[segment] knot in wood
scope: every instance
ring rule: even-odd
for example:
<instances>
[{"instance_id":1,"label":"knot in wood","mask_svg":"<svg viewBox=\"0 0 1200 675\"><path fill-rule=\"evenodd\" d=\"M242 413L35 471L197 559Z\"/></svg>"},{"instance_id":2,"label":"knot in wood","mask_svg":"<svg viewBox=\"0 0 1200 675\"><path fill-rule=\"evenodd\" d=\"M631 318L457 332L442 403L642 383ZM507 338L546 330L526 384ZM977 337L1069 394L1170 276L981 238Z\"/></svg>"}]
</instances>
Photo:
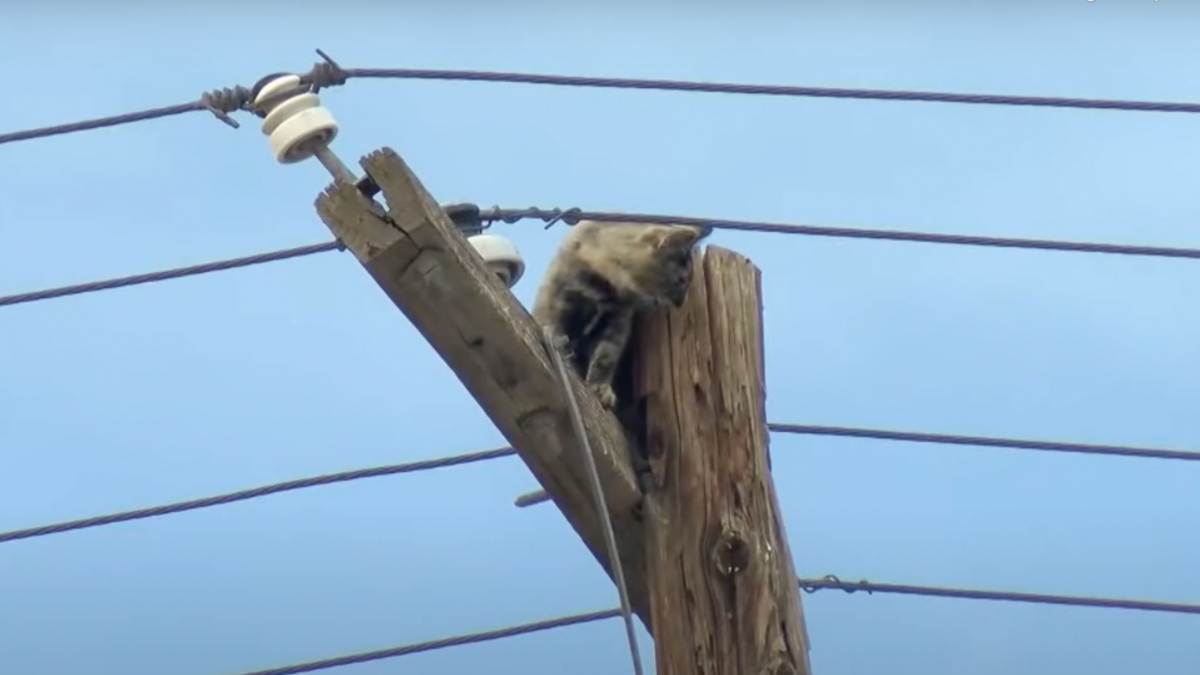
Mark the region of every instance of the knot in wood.
<instances>
[{"instance_id":1,"label":"knot in wood","mask_svg":"<svg viewBox=\"0 0 1200 675\"><path fill-rule=\"evenodd\" d=\"M726 576L733 576L742 572L748 567L751 561L750 545L738 534L731 532L725 532L716 547L716 561L719 572Z\"/></svg>"}]
</instances>

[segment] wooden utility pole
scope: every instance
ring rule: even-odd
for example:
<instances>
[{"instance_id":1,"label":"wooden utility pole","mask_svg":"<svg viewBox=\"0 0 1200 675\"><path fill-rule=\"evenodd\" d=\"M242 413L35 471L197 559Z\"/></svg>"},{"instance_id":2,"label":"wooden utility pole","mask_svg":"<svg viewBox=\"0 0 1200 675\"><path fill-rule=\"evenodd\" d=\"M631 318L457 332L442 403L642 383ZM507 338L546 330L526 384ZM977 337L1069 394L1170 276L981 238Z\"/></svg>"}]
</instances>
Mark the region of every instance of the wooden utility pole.
<instances>
[{"instance_id":1,"label":"wooden utility pole","mask_svg":"<svg viewBox=\"0 0 1200 675\"><path fill-rule=\"evenodd\" d=\"M655 484L644 497L635 481L625 431L573 372L569 375L600 475L632 607L655 638L659 675L810 675L799 591L770 475L764 402L761 309L758 271L744 257L711 246L697 255L696 273L684 307L640 322L630 362L634 393L645 406L643 444ZM384 147L359 162L387 201L386 214L355 185L337 180L315 200L319 216L440 355L511 444L611 578L612 571L595 502L561 384L530 315L491 271L395 151Z\"/></svg>"},{"instance_id":2,"label":"wooden utility pole","mask_svg":"<svg viewBox=\"0 0 1200 675\"><path fill-rule=\"evenodd\" d=\"M658 675L809 675L808 644L794 568L771 477L765 411L764 364L759 271L743 256L711 245L696 255L695 276L683 307L641 320L633 344L633 380L638 397L644 397L645 437L641 439L655 482L646 514L647 566Z\"/></svg>"},{"instance_id":3,"label":"wooden utility pole","mask_svg":"<svg viewBox=\"0 0 1200 675\"><path fill-rule=\"evenodd\" d=\"M397 153L387 147L365 156L360 162L368 177L379 187L388 204L384 218L358 188L342 181L330 185L316 200L317 211L330 230L350 250L388 296L438 352L520 456L611 578L612 572L586 468L582 461L562 387L531 316L485 264ZM650 631L652 626L645 576L644 536L639 518L642 496L635 483L625 436L618 422L571 372L575 396L580 405L606 497L632 607ZM421 384L396 381L388 384L398 392ZM344 355L350 365L356 357L368 361L385 355Z\"/></svg>"}]
</instances>

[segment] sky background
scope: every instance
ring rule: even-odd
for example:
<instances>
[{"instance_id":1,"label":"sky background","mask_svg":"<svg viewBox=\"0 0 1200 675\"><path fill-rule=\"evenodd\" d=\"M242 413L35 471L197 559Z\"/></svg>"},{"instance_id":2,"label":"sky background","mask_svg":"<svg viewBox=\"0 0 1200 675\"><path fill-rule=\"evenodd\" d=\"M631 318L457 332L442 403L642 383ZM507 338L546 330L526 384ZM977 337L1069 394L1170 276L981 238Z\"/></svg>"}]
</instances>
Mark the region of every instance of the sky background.
<instances>
[{"instance_id":1,"label":"sky background","mask_svg":"<svg viewBox=\"0 0 1200 675\"><path fill-rule=\"evenodd\" d=\"M367 80L322 94L342 128L334 148L348 163L384 144L398 149L437 199L885 228L1200 247L1200 120L1190 115L540 87L531 85ZM0 35L5 90L0 132L173 104L280 70L307 71L319 46L348 67L462 68L763 83L1187 101L1200 98L1200 5L1180 0L665 3L273 2L49 2L5 6ZM0 309L0 531L219 493L286 479L496 447L506 443L444 364L347 253L328 253L259 267ZM0 672L16 675L225 675L615 606L616 591L552 505L517 510L511 499L537 485L518 458L319 488L179 515L0 545ZM711 242L745 253L763 270L770 420L1200 449L1199 264L1190 261L717 232ZM805 576L1200 602L1200 467L1189 463L774 435L773 469L798 572ZM253 117L236 132L203 113L0 146L0 295L328 240L311 204L330 179L318 164L277 165ZM816 675L868 673L1166 675L1200 672L1197 617L823 591L803 597ZM433 672L610 674L630 671L622 625L615 620L330 671L350 675ZM516 242L529 266L515 293L527 305L562 229L531 222L496 227Z\"/></svg>"}]
</instances>

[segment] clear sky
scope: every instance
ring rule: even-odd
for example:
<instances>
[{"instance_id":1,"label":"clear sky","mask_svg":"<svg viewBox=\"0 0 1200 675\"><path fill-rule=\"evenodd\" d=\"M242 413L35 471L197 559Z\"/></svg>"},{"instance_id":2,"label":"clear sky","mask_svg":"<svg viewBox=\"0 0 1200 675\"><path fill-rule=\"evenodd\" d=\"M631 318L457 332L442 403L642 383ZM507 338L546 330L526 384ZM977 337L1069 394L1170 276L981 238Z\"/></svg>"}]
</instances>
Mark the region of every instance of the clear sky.
<instances>
[{"instance_id":1,"label":"clear sky","mask_svg":"<svg viewBox=\"0 0 1200 675\"><path fill-rule=\"evenodd\" d=\"M1200 247L1200 119L1189 115L576 89L481 83L353 81L322 96L342 125L335 149L348 163L384 144L402 152L437 199L521 207L530 205ZM203 91L311 66L318 46L348 66L469 68L770 83L1169 100L1200 100L1200 5L1182 0L1114 0L686 3L74 2L5 7L0 25L1 132L194 100ZM307 475L440 456L505 444L459 382L348 254L330 253L249 269L0 309L0 531L161 503ZM15 675L222 675L614 606L617 593L552 505L516 510L510 500L537 485L521 461L508 460L306 490L203 511L0 545L0 672ZM712 241L750 256L763 271L771 420L1200 449L1199 263L1186 261L717 232ZM1184 463L776 435L770 451L798 573L883 581L1200 602L1200 467ZM329 179L318 164L276 165L252 116L235 132L202 113L0 147L0 295L328 240L311 203ZM815 673L1168 675L1200 672L1197 617L830 592L804 596ZM411 672L629 673L621 622L607 622L331 671L359 675ZM527 304L561 230L531 222L501 227L528 259L528 275L513 291Z\"/></svg>"}]
</instances>

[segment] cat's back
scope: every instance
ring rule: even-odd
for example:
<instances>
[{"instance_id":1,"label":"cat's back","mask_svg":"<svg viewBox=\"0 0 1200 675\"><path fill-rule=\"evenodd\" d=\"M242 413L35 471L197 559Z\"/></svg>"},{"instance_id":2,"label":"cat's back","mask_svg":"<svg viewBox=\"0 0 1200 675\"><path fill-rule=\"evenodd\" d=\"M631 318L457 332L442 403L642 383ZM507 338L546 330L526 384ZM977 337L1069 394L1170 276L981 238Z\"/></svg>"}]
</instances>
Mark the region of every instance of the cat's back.
<instances>
[{"instance_id":1,"label":"cat's back","mask_svg":"<svg viewBox=\"0 0 1200 675\"><path fill-rule=\"evenodd\" d=\"M645 226L635 223L614 223L583 220L571 227L563 237L543 277L532 312L533 316L541 322L554 322L555 318L580 303L619 302L633 293L635 280L630 271L646 265L653 253L653 247L644 241Z\"/></svg>"},{"instance_id":2,"label":"cat's back","mask_svg":"<svg viewBox=\"0 0 1200 675\"><path fill-rule=\"evenodd\" d=\"M560 280L584 274L596 274L611 282L621 291L633 290L631 274L654 265L655 245L652 237L647 237L648 231L655 228L641 223L581 221L564 236L547 272L546 279L550 283L556 278Z\"/></svg>"}]
</instances>

